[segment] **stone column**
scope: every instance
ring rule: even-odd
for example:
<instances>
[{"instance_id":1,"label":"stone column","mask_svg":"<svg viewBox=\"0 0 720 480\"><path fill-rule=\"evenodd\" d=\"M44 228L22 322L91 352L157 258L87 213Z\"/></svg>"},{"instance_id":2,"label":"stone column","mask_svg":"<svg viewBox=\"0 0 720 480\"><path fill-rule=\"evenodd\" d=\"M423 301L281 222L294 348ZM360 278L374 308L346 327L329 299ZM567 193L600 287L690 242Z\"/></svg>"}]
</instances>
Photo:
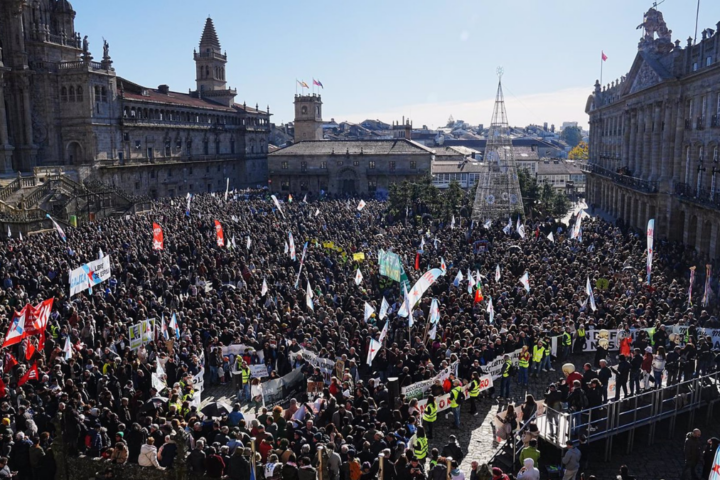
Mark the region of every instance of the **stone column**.
<instances>
[{"instance_id":1,"label":"stone column","mask_svg":"<svg viewBox=\"0 0 720 480\"><path fill-rule=\"evenodd\" d=\"M649 105L645 107L644 118L645 121L644 126L645 130L643 134L642 159L642 174L637 176L644 178L648 178L650 174L650 167L652 152L652 147L651 142L654 114L653 110L655 106Z\"/></svg>"},{"instance_id":2,"label":"stone column","mask_svg":"<svg viewBox=\"0 0 720 480\"><path fill-rule=\"evenodd\" d=\"M673 109L668 101L663 102L664 116L664 129L662 132L662 141L660 159L660 176L658 181L663 182L670 180L672 173L672 153L673 115Z\"/></svg>"},{"instance_id":3,"label":"stone column","mask_svg":"<svg viewBox=\"0 0 720 480\"><path fill-rule=\"evenodd\" d=\"M8 173L12 171L12 154L13 148L9 143L9 138L6 118L6 111L4 97L4 74L6 70L0 59L0 173Z\"/></svg>"},{"instance_id":4,"label":"stone column","mask_svg":"<svg viewBox=\"0 0 720 480\"><path fill-rule=\"evenodd\" d=\"M674 183L681 183L686 182L685 178L684 157L683 141L684 139L684 102L681 100L677 100L675 107L676 116L675 127L675 132L673 142L673 167L670 173L670 178L673 179Z\"/></svg>"},{"instance_id":5,"label":"stone column","mask_svg":"<svg viewBox=\"0 0 720 480\"><path fill-rule=\"evenodd\" d=\"M628 126L629 132L628 158L626 164L629 169L634 171L636 162L637 154L637 134L638 116L639 114L637 110L630 112L630 122Z\"/></svg>"},{"instance_id":6,"label":"stone column","mask_svg":"<svg viewBox=\"0 0 720 480\"><path fill-rule=\"evenodd\" d=\"M660 159L662 127L662 104L658 103L653 106L653 114L652 125L653 125L651 146L652 154L650 160L650 174L648 179L655 182L658 178L660 170Z\"/></svg>"}]
</instances>

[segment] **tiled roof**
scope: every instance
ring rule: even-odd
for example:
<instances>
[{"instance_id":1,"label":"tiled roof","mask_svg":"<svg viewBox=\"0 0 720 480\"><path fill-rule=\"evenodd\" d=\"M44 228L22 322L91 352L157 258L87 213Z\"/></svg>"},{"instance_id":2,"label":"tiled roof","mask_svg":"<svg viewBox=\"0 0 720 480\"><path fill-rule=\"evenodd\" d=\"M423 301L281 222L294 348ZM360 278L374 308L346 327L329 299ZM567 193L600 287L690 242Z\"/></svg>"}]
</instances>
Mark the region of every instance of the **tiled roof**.
<instances>
[{"instance_id":1,"label":"tiled roof","mask_svg":"<svg viewBox=\"0 0 720 480\"><path fill-rule=\"evenodd\" d=\"M322 140L304 141L294 144L269 155L274 156L292 155L296 156L309 155L330 155L334 154L339 155L345 154L356 155L362 154L369 155L390 155L413 154L425 155L432 154L432 150L415 142L404 139L392 139L388 140L376 140L326 141Z\"/></svg>"},{"instance_id":2,"label":"tiled roof","mask_svg":"<svg viewBox=\"0 0 720 480\"><path fill-rule=\"evenodd\" d=\"M432 173L479 173L487 171L487 165L473 160L470 160L466 162L440 161L435 161L432 165Z\"/></svg>"},{"instance_id":3,"label":"tiled roof","mask_svg":"<svg viewBox=\"0 0 720 480\"><path fill-rule=\"evenodd\" d=\"M562 161L557 161L557 163L554 161L547 162L539 162L537 168L537 175L561 175L578 174L582 173L579 168L574 165L570 165Z\"/></svg>"},{"instance_id":4,"label":"tiled roof","mask_svg":"<svg viewBox=\"0 0 720 480\"><path fill-rule=\"evenodd\" d=\"M220 44L212 19L208 17L205 25L199 45L202 47L210 47L215 48L219 50L221 48Z\"/></svg>"}]
</instances>

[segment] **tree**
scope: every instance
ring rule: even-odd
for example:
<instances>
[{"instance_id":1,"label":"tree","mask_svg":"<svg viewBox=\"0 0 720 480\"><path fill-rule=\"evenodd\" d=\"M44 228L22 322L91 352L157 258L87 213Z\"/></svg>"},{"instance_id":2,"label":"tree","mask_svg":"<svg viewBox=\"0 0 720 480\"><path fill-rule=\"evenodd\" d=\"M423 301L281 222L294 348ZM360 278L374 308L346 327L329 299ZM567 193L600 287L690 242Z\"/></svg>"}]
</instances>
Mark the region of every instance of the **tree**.
<instances>
[{"instance_id":1,"label":"tree","mask_svg":"<svg viewBox=\"0 0 720 480\"><path fill-rule=\"evenodd\" d=\"M526 170L522 168L518 168L518 177L525 213L528 214L533 208L540 195L540 188L535 178Z\"/></svg>"},{"instance_id":2,"label":"tree","mask_svg":"<svg viewBox=\"0 0 720 480\"><path fill-rule=\"evenodd\" d=\"M557 193L554 197L552 205L552 213L554 217L562 217L566 215L570 209L571 203L567 197L564 193Z\"/></svg>"},{"instance_id":3,"label":"tree","mask_svg":"<svg viewBox=\"0 0 720 480\"><path fill-rule=\"evenodd\" d=\"M571 150L568 155L568 158L574 160L588 160L589 156L589 152L587 143L583 141L579 141L581 142Z\"/></svg>"},{"instance_id":4,"label":"tree","mask_svg":"<svg viewBox=\"0 0 720 480\"><path fill-rule=\"evenodd\" d=\"M580 127L570 126L572 127L567 127L560 133L560 138L567 143L570 147L574 148L579 144L582 139L582 131Z\"/></svg>"}]
</instances>

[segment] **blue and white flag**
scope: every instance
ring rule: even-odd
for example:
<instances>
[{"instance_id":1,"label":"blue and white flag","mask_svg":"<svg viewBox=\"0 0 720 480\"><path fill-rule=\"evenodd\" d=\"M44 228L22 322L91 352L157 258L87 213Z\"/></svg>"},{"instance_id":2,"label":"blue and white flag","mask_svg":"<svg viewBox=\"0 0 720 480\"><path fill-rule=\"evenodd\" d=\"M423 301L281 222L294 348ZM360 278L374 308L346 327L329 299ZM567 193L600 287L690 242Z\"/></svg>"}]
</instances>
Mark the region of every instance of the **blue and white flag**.
<instances>
[{"instance_id":1,"label":"blue and white flag","mask_svg":"<svg viewBox=\"0 0 720 480\"><path fill-rule=\"evenodd\" d=\"M169 326L169 328L173 330L175 333L176 339L180 339L180 330L178 325L177 318L175 313L173 313Z\"/></svg>"},{"instance_id":2,"label":"blue and white flag","mask_svg":"<svg viewBox=\"0 0 720 480\"><path fill-rule=\"evenodd\" d=\"M58 234L63 241L63 242L67 242L66 234L65 233L58 223L48 214L46 214L46 217L51 220Z\"/></svg>"},{"instance_id":3,"label":"blue and white flag","mask_svg":"<svg viewBox=\"0 0 720 480\"><path fill-rule=\"evenodd\" d=\"M525 272L521 278L520 279L520 283L522 284L528 294L530 292L529 277L528 272Z\"/></svg>"},{"instance_id":4,"label":"blue and white flag","mask_svg":"<svg viewBox=\"0 0 720 480\"><path fill-rule=\"evenodd\" d=\"M586 288L586 293L587 293L592 311L596 311L596 306L594 296L589 278L590 277L587 277Z\"/></svg>"},{"instance_id":5,"label":"blue and white flag","mask_svg":"<svg viewBox=\"0 0 720 480\"><path fill-rule=\"evenodd\" d=\"M439 303L437 299L433 298L431 304L429 314L429 319L432 324L438 323L440 319Z\"/></svg>"},{"instance_id":6,"label":"blue and white flag","mask_svg":"<svg viewBox=\"0 0 720 480\"><path fill-rule=\"evenodd\" d=\"M493 297L489 296L488 305L486 310L489 315L489 323L492 324L494 323L494 308L492 298Z\"/></svg>"},{"instance_id":7,"label":"blue and white flag","mask_svg":"<svg viewBox=\"0 0 720 480\"><path fill-rule=\"evenodd\" d=\"M310 310L314 310L314 306L312 298L313 298L313 295L311 287L309 280L308 281L306 291L306 304Z\"/></svg>"},{"instance_id":8,"label":"blue and white flag","mask_svg":"<svg viewBox=\"0 0 720 480\"><path fill-rule=\"evenodd\" d=\"M459 270L453 282L453 284L455 287L459 287L460 282L464 279L464 277L461 271Z\"/></svg>"},{"instance_id":9,"label":"blue and white flag","mask_svg":"<svg viewBox=\"0 0 720 480\"><path fill-rule=\"evenodd\" d=\"M296 254L294 241L293 236L291 232L288 232L289 253L290 257L293 261L296 260Z\"/></svg>"},{"instance_id":10,"label":"blue and white flag","mask_svg":"<svg viewBox=\"0 0 720 480\"><path fill-rule=\"evenodd\" d=\"M379 314L379 319L381 320L385 318L389 309L389 305L385 298L383 297Z\"/></svg>"},{"instance_id":11,"label":"blue and white flag","mask_svg":"<svg viewBox=\"0 0 720 480\"><path fill-rule=\"evenodd\" d=\"M467 288L468 294L472 294L473 290L474 283L474 279L472 274L469 268L468 269L467 274L468 286Z\"/></svg>"},{"instance_id":12,"label":"blue and white flag","mask_svg":"<svg viewBox=\"0 0 720 480\"><path fill-rule=\"evenodd\" d=\"M366 323L370 317L375 313L375 309L369 304L366 301L364 304L364 319Z\"/></svg>"},{"instance_id":13,"label":"blue and white flag","mask_svg":"<svg viewBox=\"0 0 720 480\"><path fill-rule=\"evenodd\" d=\"M495 276L495 281L498 282L500 281L501 277L501 273L500 269L499 264L496 265Z\"/></svg>"}]
</instances>

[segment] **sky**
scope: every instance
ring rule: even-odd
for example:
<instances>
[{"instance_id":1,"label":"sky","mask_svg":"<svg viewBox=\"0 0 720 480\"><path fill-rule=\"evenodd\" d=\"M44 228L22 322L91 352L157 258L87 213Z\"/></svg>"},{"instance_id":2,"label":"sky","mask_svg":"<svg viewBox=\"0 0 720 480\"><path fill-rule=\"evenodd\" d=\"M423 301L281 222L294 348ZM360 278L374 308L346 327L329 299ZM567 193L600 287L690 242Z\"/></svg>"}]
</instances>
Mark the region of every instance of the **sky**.
<instances>
[{"instance_id":1,"label":"sky","mask_svg":"<svg viewBox=\"0 0 720 480\"><path fill-rule=\"evenodd\" d=\"M312 2L224 0L128 0L122 1L74 0L76 31L89 36L90 48L97 60L102 55L102 37L108 40L117 75L149 87L168 84L173 91L186 92L196 88L193 49L197 48L207 16L212 16L221 45L228 55L226 74L229 86L238 90L236 102L270 108L273 123L292 122L296 79L312 84L313 77L322 81L323 118L359 122L368 118L390 122L409 117L415 126L444 127L450 115L472 124L490 124L497 83L497 67L503 66L503 86L509 123L518 126L576 121L587 128L586 101L600 75L602 50L609 58L602 64L604 85L627 73L635 57L641 31L636 29L652 2L637 0L368 0L361 2L316 0ZM681 39L683 47L695 31L697 0L666 0L658 6L675 38ZM720 0L700 0L698 34L720 22Z\"/></svg>"}]
</instances>

